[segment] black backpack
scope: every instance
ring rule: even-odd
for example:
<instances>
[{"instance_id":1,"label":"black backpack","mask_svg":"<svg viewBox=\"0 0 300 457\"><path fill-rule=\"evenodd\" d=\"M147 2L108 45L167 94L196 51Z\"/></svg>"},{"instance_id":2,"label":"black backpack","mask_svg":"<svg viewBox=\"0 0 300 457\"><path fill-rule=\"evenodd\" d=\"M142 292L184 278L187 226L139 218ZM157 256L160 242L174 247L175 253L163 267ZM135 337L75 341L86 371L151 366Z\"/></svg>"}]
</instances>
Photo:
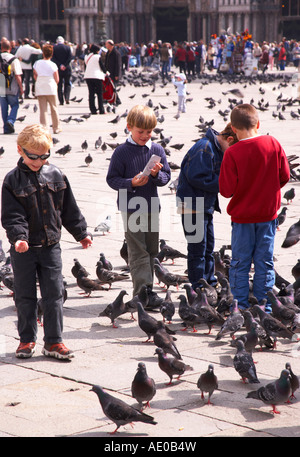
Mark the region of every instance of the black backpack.
<instances>
[{"instance_id":1,"label":"black backpack","mask_svg":"<svg viewBox=\"0 0 300 457\"><path fill-rule=\"evenodd\" d=\"M12 57L9 61L5 61L2 57L1 53L0 55L0 74L2 74L5 76L5 80L6 86L5 84L6 89L10 88L13 77L13 75L11 69L11 64L16 58L17 57Z\"/></svg>"}]
</instances>

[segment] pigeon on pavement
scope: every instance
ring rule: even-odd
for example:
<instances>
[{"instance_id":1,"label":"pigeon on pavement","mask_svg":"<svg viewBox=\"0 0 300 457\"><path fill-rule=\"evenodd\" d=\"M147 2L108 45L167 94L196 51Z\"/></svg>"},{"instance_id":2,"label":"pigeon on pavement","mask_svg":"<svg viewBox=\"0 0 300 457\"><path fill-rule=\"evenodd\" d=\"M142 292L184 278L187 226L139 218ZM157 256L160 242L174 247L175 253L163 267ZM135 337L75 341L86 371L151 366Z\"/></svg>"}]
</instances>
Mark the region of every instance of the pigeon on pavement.
<instances>
[{"instance_id":1,"label":"pigeon on pavement","mask_svg":"<svg viewBox=\"0 0 300 457\"><path fill-rule=\"evenodd\" d=\"M233 364L235 369L241 377L243 382L245 383L247 378L249 383L258 383L260 382L257 377L255 365L251 354L245 350L245 346L242 340L237 340L236 343L237 351L233 359Z\"/></svg>"},{"instance_id":2,"label":"pigeon on pavement","mask_svg":"<svg viewBox=\"0 0 300 457\"><path fill-rule=\"evenodd\" d=\"M285 369L286 369L290 372L291 390L291 395L289 400L292 398L296 398L294 394L297 389L298 391L299 387L299 377L296 375L294 373L289 362L288 361L285 365Z\"/></svg>"},{"instance_id":3,"label":"pigeon on pavement","mask_svg":"<svg viewBox=\"0 0 300 457\"><path fill-rule=\"evenodd\" d=\"M92 280L85 276L84 272L80 271L79 272L77 278L76 277L78 287L82 289L84 292L80 294L86 294L86 297L90 297L91 293L96 290L108 290L96 281Z\"/></svg>"},{"instance_id":4,"label":"pigeon on pavement","mask_svg":"<svg viewBox=\"0 0 300 457\"><path fill-rule=\"evenodd\" d=\"M174 274L170 272L164 272L162 268L158 263L154 263L154 271L157 278L159 282L160 285L161 281L165 286L167 289L171 286L175 286L178 290L179 283L180 284L189 282L188 277L184 275Z\"/></svg>"},{"instance_id":5,"label":"pigeon on pavement","mask_svg":"<svg viewBox=\"0 0 300 457\"><path fill-rule=\"evenodd\" d=\"M143 362L139 362L138 365L137 372L132 382L131 388L132 396L136 399L139 404L141 410L146 407L150 407L150 402L156 394L156 387L155 382L152 378L148 376L146 366ZM146 405L143 405L143 402L146 402Z\"/></svg>"},{"instance_id":6,"label":"pigeon on pavement","mask_svg":"<svg viewBox=\"0 0 300 457\"><path fill-rule=\"evenodd\" d=\"M187 256L176 249L166 244L165 240L164 239L160 239L160 250L164 255L164 259L167 260L172 260L172 263L174 263L174 259L178 258L182 258L186 259L188 257Z\"/></svg>"},{"instance_id":7,"label":"pigeon on pavement","mask_svg":"<svg viewBox=\"0 0 300 457\"><path fill-rule=\"evenodd\" d=\"M167 331L163 323L159 321L158 323L158 327L159 327L155 334L154 333L153 340L155 345L160 348L166 353L168 353L172 355L178 359L182 359L182 358L174 342L177 339L170 335Z\"/></svg>"},{"instance_id":8,"label":"pigeon on pavement","mask_svg":"<svg viewBox=\"0 0 300 457\"><path fill-rule=\"evenodd\" d=\"M105 416L116 424L116 428L111 434L116 433L120 426L135 422L139 422L148 423L154 425L158 424L154 420L154 418L134 408L123 401L113 396L106 392L98 385L94 385L91 390L97 394L100 403Z\"/></svg>"},{"instance_id":9,"label":"pigeon on pavement","mask_svg":"<svg viewBox=\"0 0 300 457\"><path fill-rule=\"evenodd\" d=\"M101 221L94 229L95 232L101 232L104 236L105 234L110 232L112 222L111 221L111 216L109 215L108 214L104 221Z\"/></svg>"},{"instance_id":10,"label":"pigeon on pavement","mask_svg":"<svg viewBox=\"0 0 300 457\"><path fill-rule=\"evenodd\" d=\"M103 263L99 260L97 263L96 268L96 274L100 282L104 284L109 284L109 288L111 288L112 283L125 280L129 278L129 275L125 273L119 273L109 270L108 270L103 267Z\"/></svg>"},{"instance_id":11,"label":"pigeon on pavement","mask_svg":"<svg viewBox=\"0 0 300 457\"><path fill-rule=\"evenodd\" d=\"M193 333L197 332L195 325L203 324L204 322L195 309L190 305L188 303L185 295L179 295L179 301L180 299L178 311L179 316L182 320L185 326L186 327L182 330L184 331L188 329L188 327L192 327L193 329Z\"/></svg>"},{"instance_id":12,"label":"pigeon on pavement","mask_svg":"<svg viewBox=\"0 0 300 457\"><path fill-rule=\"evenodd\" d=\"M165 372L168 376L170 380L167 385L172 385L173 376L177 375L177 380L187 371L193 371L193 368L189 365L186 364L181 360L176 359L178 358L168 357L161 348L157 348L154 353L158 355L158 364L161 370Z\"/></svg>"},{"instance_id":13,"label":"pigeon on pavement","mask_svg":"<svg viewBox=\"0 0 300 457\"><path fill-rule=\"evenodd\" d=\"M175 306L172 300L171 295L171 291L169 290L167 290L165 298L162 302L160 306L160 312L163 317L163 321L168 321L170 324L175 313Z\"/></svg>"},{"instance_id":14,"label":"pigeon on pavement","mask_svg":"<svg viewBox=\"0 0 300 457\"><path fill-rule=\"evenodd\" d=\"M208 334L210 334L211 330L214 325L222 326L224 324L225 320L218 312L214 307L209 304L207 300L207 296L205 292L201 292L197 287L196 291L201 301L196 300L192 306L196 308L197 312L206 324L208 326L209 330Z\"/></svg>"},{"instance_id":15,"label":"pigeon on pavement","mask_svg":"<svg viewBox=\"0 0 300 457\"><path fill-rule=\"evenodd\" d=\"M220 340L224 335L229 333L232 338L234 339L234 333L238 331L242 326L244 323L244 318L241 312L238 307L238 302L237 300L233 300L232 309L231 313L225 321L217 335L215 339Z\"/></svg>"},{"instance_id":16,"label":"pigeon on pavement","mask_svg":"<svg viewBox=\"0 0 300 457\"><path fill-rule=\"evenodd\" d=\"M148 336L148 339L144 342L147 342L153 337L156 332L160 327L159 322L152 316L146 312L144 308L140 302L137 303L138 318L138 322L139 326L144 333ZM166 329L167 333L174 335L176 333L175 332L171 330L164 324L163 327Z\"/></svg>"},{"instance_id":17,"label":"pigeon on pavement","mask_svg":"<svg viewBox=\"0 0 300 457\"><path fill-rule=\"evenodd\" d=\"M259 305L254 305L253 310L255 314L259 316L260 320L260 323L270 337L274 338L274 342L273 347L275 350L278 337L283 338L292 339L293 332L289 329L281 322L270 314L265 312Z\"/></svg>"},{"instance_id":18,"label":"pigeon on pavement","mask_svg":"<svg viewBox=\"0 0 300 457\"><path fill-rule=\"evenodd\" d=\"M88 273L84 266L79 262L77 258L74 258L74 264L72 268L71 267L71 272L75 278L77 278L79 274L79 272L85 276L87 276L86 277L90 275L90 273Z\"/></svg>"},{"instance_id":19,"label":"pigeon on pavement","mask_svg":"<svg viewBox=\"0 0 300 457\"><path fill-rule=\"evenodd\" d=\"M295 190L296 189L292 188L290 189L284 193L284 194L283 198L286 199L288 205L290 201L291 203L292 201L295 197Z\"/></svg>"},{"instance_id":20,"label":"pigeon on pavement","mask_svg":"<svg viewBox=\"0 0 300 457\"><path fill-rule=\"evenodd\" d=\"M287 402L291 394L291 387L290 374L289 370L285 369L281 372L280 378L272 382L271 382L255 391L251 391L247 394L246 398L250 398L259 400L268 405L272 405L273 408L271 412L275 414L280 414L276 407L278 405L283 404Z\"/></svg>"},{"instance_id":21,"label":"pigeon on pavement","mask_svg":"<svg viewBox=\"0 0 300 457\"><path fill-rule=\"evenodd\" d=\"M296 244L297 244L300 239L300 218L299 221L296 223L291 225L287 232L285 239L282 244L281 247L284 248L288 248Z\"/></svg>"},{"instance_id":22,"label":"pigeon on pavement","mask_svg":"<svg viewBox=\"0 0 300 457\"><path fill-rule=\"evenodd\" d=\"M217 377L214 373L214 368L212 364L208 364L208 370L204 373L202 373L198 379L197 383L197 387L200 389L201 393L201 398L204 399L204 392L208 393L208 400L207 404L212 404L210 400L211 397L213 393L217 388L218 390L218 381Z\"/></svg>"},{"instance_id":23,"label":"pigeon on pavement","mask_svg":"<svg viewBox=\"0 0 300 457\"><path fill-rule=\"evenodd\" d=\"M207 300L210 305L212 306L216 306L218 301L218 296L217 292L215 288L209 284L207 282L205 279L201 278L198 282L199 284L199 288L204 290L207 296Z\"/></svg>"},{"instance_id":24,"label":"pigeon on pavement","mask_svg":"<svg viewBox=\"0 0 300 457\"><path fill-rule=\"evenodd\" d=\"M126 290L121 290L120 292L113 302L106 306L106 308L98 315L101 316L105 316L109 317L113 326L113 328L118 328L115 324L115 320L121 315L127 312L127 309L123 300L124 295L128 295L127 294Z\"/></svg>"}]
</instances>

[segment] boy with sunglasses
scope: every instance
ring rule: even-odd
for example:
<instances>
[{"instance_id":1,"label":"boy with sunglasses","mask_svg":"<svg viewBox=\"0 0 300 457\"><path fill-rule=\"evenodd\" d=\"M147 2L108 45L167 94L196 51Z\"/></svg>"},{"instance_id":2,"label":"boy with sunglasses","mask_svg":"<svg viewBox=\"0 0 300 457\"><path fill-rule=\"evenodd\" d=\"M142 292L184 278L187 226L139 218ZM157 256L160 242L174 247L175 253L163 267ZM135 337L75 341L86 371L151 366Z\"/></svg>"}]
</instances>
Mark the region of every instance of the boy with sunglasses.
<instances>
[{"instance_id":1,"label":"boy with sunglasses","mask_svg":"<svg viewBox=\"0 0 300 457\"><path fill-rule=\"evenodd\" d=\"M2 188L2 211L1 220L11 246L10 253L14 276L14 298L18 316L18 332L21 340L15 355L20 358L29 358L35 352L37 329L37 296L36 279L38 278L43 306L44 322L44 343L43 354L61 359L69 359L75 355L62 343L63 319L63 284L61 251L59 243L63 225L84 248L89 247L92 243L87 233L87 224L76 202L67 178L57 167L48 163L52 138L48 131L42 125L32 125L25 128L18 136L17 147L20 158L16 167L5 176Z\"/></svg>"}]
</instances>

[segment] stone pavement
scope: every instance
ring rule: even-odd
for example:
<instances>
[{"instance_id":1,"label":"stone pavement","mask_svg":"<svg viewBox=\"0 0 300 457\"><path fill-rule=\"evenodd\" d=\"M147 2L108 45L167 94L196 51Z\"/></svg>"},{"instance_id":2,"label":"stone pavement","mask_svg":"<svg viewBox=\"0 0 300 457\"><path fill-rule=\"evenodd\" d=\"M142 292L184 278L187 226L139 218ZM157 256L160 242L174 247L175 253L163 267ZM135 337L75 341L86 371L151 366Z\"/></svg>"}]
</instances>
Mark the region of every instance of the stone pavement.
<instances>
[{"instance_id":1,"label":"stone pavement","mask_svg":"<svg viewBox=\"0 0 300 457\"><path fill-rule=\"evenodd\" d=\"M297 91L296 73L289 67L284 74L293 74L293 79L287 84L280 85L279 79L263 84L251 82L241 84L213 82L207 84L205 78L188 83L187 113L175 120L177 95L172 83L162 86L159 80L154 93L147 85L136 87L127 83L120 91L121 104L115 113L92 117L80 123L72 120L68 123L62 122L63 132L57 136L59 142L52 150L51 161L66 172L80 207L94 236L93 247L84 251L64 229L62 236L63 273L67 282L68 298L64 306L64 343L75 352L75 358L67 363L44 357L41 353L43 345L43 328L39 327L36 353L31 359L19 360L13 355L18 345L17 317L10 291L4 287L0 292L1 329L0 334L0 437L109 437L108 433L114 430L114 424L104 416L96 395L90 389L92 384L98 384L117 397L133 405L138 405L131 396L131 384L139 361L146 363L148 373L156 382L157 392L147 412L158 422L155 426L138 423L132 429L129 425L120 428L114 439L143 437L154 438L164 437L185 439L189 437L297 437L300 433L300 413L298 400L280 407L281 415L272 415L269 407L255 400L246 399L247 392L260 387L242 383L233 367L234 350L230 345L228 336L215 342L216 328L208 336L206 326L200 326L197 333L183 332L177 308L171 327L177 330L177 345L185 362L194 368L167 387L168 377L159 369L153 343L142 344L146 337L135 322L126 315L117 320L118 329L113 328L108 318L98 316L124 287L131 296L131 280L114 284L109 291L95 291L88 299L82 296L70 269L75 257L88 269L91 278L96 278L95 268L100 252L104 252L118 272L125 265L119 253L123 240L123 228L116 204L116 193L107 186L105 178L112 150L109 145L105 152L94 147L95 141L100 135L107 144L121 143L126 139L124 117L116 125L108 122L136 104L152 100L155 107L161 102L167 109L159 108L159 113L164 115L165 121L159 125L166 137L173 136L170 145L185 143L180 151L169 147L171 153L169 160L180 165L183 156L199 137L198 128L200 114L207 121L214 119L214 128L221 130L225 123L218 111L227 109L233 94L222 95L227 90L238 87L244 92L244 102L257 101L269 102L269 109L260 113L261 133L271 133L282 143L287 155L295 154L299 156L299 120L291 119L290 110L297 111L298 106L288 107L284 113L285 121L272 117L282 93L282 99L294 97ZM254 352L260 386L278 377L286 362L290 361L295 374L300 374L299 343L280 339L276 351ZM290 182L284 190L295 187L297 198L288 206L287 219L276 236L275 254L277 271L289 281L293 281L291 270L299 256L299 244L289 249L282 249L281 245L288 227L299 220L300 194L300 183ZM175 209L175 197L167 186L160 189L161 205L161 238L186 253L186 245L180 221ZM18 157L16 146L17 135L25 125L38 122L40 116L32 110L37 100L26 100L19 110L19 116L26 115L25 122L16 122L16 133L12 135L1 135L1 145L6 150L1 159L1 183L5 174L16 165ZM86 85L75 83L71 95L83 101L59 107L60 119L77 118L89 112ZM219 382L219 390L212 396L213 406L202 401L197 385L198 376L207 369L209 363L213 363ZM227 201L221 198L222 214L215 213L216 250L230 242L230 219L226 212ZM109 214L112 218L112 228L110 234L100 235L93 229ZM178 259L173 266L168 262L164 265L173 272L183 273L186 267L184 259ZM71 152L65 156L58 156L54 151L67 144L72 146ZM206 97L212 97L218 102L214 108L209 109ZM171 287L173 300L178 304L179 291ZM84 160L88 152L94 160L88 168ZM0 236L7 251L8 245L2 227ZM86 139L88 143L88 151L82 151L81 144ZM154 289L164 298L165 293L157 284ZM109 135L114 132L119 133L115 140ZM172 180L178 176L178 171L173 171Z\"/></svg>"}]
</instances>

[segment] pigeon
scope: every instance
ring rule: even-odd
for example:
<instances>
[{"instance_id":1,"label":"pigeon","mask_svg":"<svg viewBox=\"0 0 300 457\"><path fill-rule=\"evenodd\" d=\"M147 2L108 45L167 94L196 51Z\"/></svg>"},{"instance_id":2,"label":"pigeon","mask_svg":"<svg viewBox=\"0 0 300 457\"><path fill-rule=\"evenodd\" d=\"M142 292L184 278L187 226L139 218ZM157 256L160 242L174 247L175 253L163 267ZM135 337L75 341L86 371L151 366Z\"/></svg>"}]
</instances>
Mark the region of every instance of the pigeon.
<instances>
[{"instance_id":1,"label":"pigeon","mask_svg":"<svg viewBox=\"0 0 300 457\"><path fill-rule=\"evenodd\" d=\"M86 294L87 297L90 297L91 293L96 290L109 290L105 288L102 285L95 281L86 277L82 271L79 271L76 279L78 287L85 291L81 294Z\"/></svg>"},{"instance_id":2,"label":"pigeon","mask_svg":"<svg viewBox=\"0 0 300 457\"><path fill-rule=\"evenodd\" d=\"M178 289L178 285L183 283L187 283L189 282L188 277L184 275L174 274L168 271L164 271L161 266L157 263L155 263L154 266L154 271L157 278L159 282L160 285L161 281L165 286L168 289L171 285L174 286Z\"/></svg>"},{"instance_id":3,"label":"pigeon","mask_svg":"<svg viewBox=\"0 0 300 457\"><path fill-rule=\"evenodd\" d=\"M295 197L295 190L296 189L292 188L290 189L284 193L284 194L283 198L286 199L287 203L288 204L293 201L293 200Z\"/></svg>"},{"instance_id":4,"label":"pigeon","mask_svg":"<svg viewBox=\"0 0 300 457\"><path fill-rule=\"evenodd\" d=\"M283 224L285 222L286 216L286 212L288 208L287 207L283 207L281 211L278 215L277 219L278 221L278 225L277 229L279 230L279 226Z\"/></svg>"},{"instance_id":5,"label":"pigeon","mask_svg":"<svg viewBox=\"0 0 300 457\"><path fill-rule=\"evenodd\" d=\"M76 257L75 259L74 257L74 264L72 268L71 267L71 272L75 278L77 278L80 271L86 277L90 275L85 268L81 264Z\"/></svg>"},{"instance_id":6,"label":"pigeon","mask_svg":"<svg viewBox=\"0 0 300 457\"><path fill-rule=\"evenodd\" d=\"M192 305L194 301L197 296L197 294L194 290L190 284L185 284L181 287L186 290L187 302L188 300L189 305Z\"/></svg>"},{"instance_id":7,"label":"pigeon","mask_svg":"<svg viewBox=\"0 0 300 457\"><path fill-rule=\"evenodd\" d=\"M192 306L189 305L185 296L183 295L179 295L179 301L180 299L178 313L180 318L181 318L185 326L186 327L182 330L184 331L188 329L188 327L192 327L193 329L193 333L197 332L196 328L195 330L195 325L202 324L203 320Z\"/></svg>"},{"instance_id":8,"label":"pigeon","mask_svg":"<svg viewBox=\"0 0 300 457\"><path fill-rule=\"evenodd\" d=\"M120 250L120 255L121 257L125 262L128 267L128 250L126 238L125 240L124 238L122 246Z\"/></svg>"},{"instance_id":9,"label":"pigeon","mask_svg":"<svg viewBox=\"0 0 300 457\"><path fill-rule=\"evenodd\" d=\"M172 260L173 265L174 263L174 259L178 258L182 258L187 259L187 255L186 255L166 244L165 240L161 239L160 240L160 249L161 251L164 255L165 260Z\"/></svg>"},{"instance_id":10,"label":"pigeon","mask_svg":"<svg viewBox=\"0 0 300 457\"><path fill-rule=\"evenodd\" d=\"M156 394L156 388L155 381L147 375L146 365L142 362L139 362L138 365L137 372L132 382L131 386L131 390L132 396L136 399L139 404L141 410L146 407L150 407L150 402ZM143 402L146 402L146 405L143 405Z\"/></svg>"},{"instance_id":11,"label":"pigeon","mask_svg":"<svg viewBox=\"0 0 300 457\"><path fill-rule=\"evenodd\" d=\"M199 289L196 289L196 292L198 292L198 296L201 296L202 300L201 304L197 299L196 299L194 304L191 306L196 307L198 313L202 319L204 323L208 326L209 330L208 334L210 334L211 330L214 325L218 325L222 326L224 324L225 320L218 312L215 308L208 303L206 293L201 292Z\"/></svg>"},{"instance_id":12,"label":"pigeon","mask_svg":"<svg viewBox=\"0 0 300 457\"><path fill-rule=\"evenodd\" d=\"M185 144L179 144L177 143L173 145L170 145L170 147L175 149L177 150L181 150L184 145Z\"/></svg>"},{"instance_id":13,"label":"pigeon","mask_svg":"<svg viewBox=\"0 0 300 457\"><path fill-rule=\"evenodd\" d=\"M283 248L287 248L297 244L300 239L300 218L299 221L296 223L290 226L290 227L287 232L285 239L283 242L281 246Z\"/></svg>"},{"instance_id":14,"label":"pigeon","mask_svg":"<svg viewBox=\"0 0 300 457\"><path fill-rule=\"evenodd\" d=\"M153 337L156 332L160 327L159 321L156 320L156 319L146 312L143 306L140 302L137 303L138 319L138 324L141 329L148 337L148 339L144 342L147 342ZM163 325L163 328L168 332L166 333L174 335L175 333L174 331L170 330L167 326Z\"/></svg>"},{"instance_id":15,"label":"pigeon","mask_svg":"<svg viewBox=\"0 0 300 457\"><path fill-rule=\"evenodd\" d=\"M232 339L233 337L234 340L234 333L238 331L242 326L244 323L244 318L241 312L238 307L238 302L237 300L233 300L232 309L231 313L227 318L222 326L215 339L220 340L224 335L229 333Z\"/></svg>"},{"instance_id":16,"label":"pigeon","mask_svg":"<svg viewBox=\"0 0 300 457\"><path fill-rule=\"evenodd\" d=\"M259 316L260 320L260 323L265 330L269 336L274 338L274 342L273 347L275 350L278 337L283 338L292 339L293 332L289 329L281 322L270 314L265 312L259 305L254 305L253 310L255 314Z\"/></svg>"},{"instance_id":17,"label":"pigeon","mask_svg":"<svg viewBox=\"0 0 300 457\"><path fill-rule=\"evenodd\" d=\"M175 313L175 306L171 298L171 291L169 290L167 290L165 298L162 302L160 306L160 312L163 317L163 321L167 320L170 324Z\"/></svg>"},{"instance_id":18,"label":"pigeon","mask_svg":"<svg viewBox=\"0 0 300 457\"><path fill-rule=\"evenodd\" d=\"M110 318L113 328L118 328L115 324L115 320L121 315L127 312L127 309L124 303L123 298L127 294L126 290L121 290L120 292L113 302L106 306L106 308L101 312L100 312L99 316L106 316Z\"/></svg>"},{"instance_id":19,"label":"pigeon","mask_svg":"<svg viewBox=\"0 0 300 457\"><path fill-rule=\"evenodd\" d=\"M187 371L193 371L193 368L189 365L186 364L181 360L176 359L178 358L168 357L162 349L163 348L156 348L155 352L158 356L158 362L159 368L167 374L170 380L166 385L172 385L173 376L177 375L177 380Z\"/></svg>"},{"instance_id":20,"label":"pigeon","mask_svg":"<svg viewBox=\"0 0 300 457\"><path fill-rule=\"evenodd\" d=\"M182 358L174 342L175 338L167 332L167 331L163 323L164 322L159 321L158 324L158 329L154 335L153 338L154 344L158 347L159 347L166 353L172 354L175 358L179 359L183 359Z\"/></svg>"},{"instance_id":21,"label":"pigeon","mask_svg":"<svg viewBox=\"0 0 300 457\"><path fill-rule=\"evenodd\" d=\"M255 320L252 314L249 310L245 310L243 314L244 314L245 326L247 332L251 333L252 327L253 325L255 328L255 333L257 334L258 340L258 344L259 344L261 348L261 350L263 345L267 347L268 349L272 349L274 344L273 340L272 339L267 333L265 330L257 320ZM245 341L244 341L246 350L248 351L249 341L246 344ZM255 339L253 338L256 338L251 335L250 340ZM242 339L244 340L244 339L243 335L241 335ZM247 339L247 335L246 333L246 337ZM240 338L239 336L237 339Z\"/></svg>"},{"instance_id":22,"label":"pigeon","mask_svg":"<svg viewBox=\"0 0 300 457\"><path fill-rule=\"evenodd\" d=\"M244 98L244 95L240 89L236 88L232 89L231 89L225 92L222 92L223 95L225 95L229 93L230 93L240 98Z\"/></svg>"},{"instance_id":23,"label":"pigeon","mask_svg":"<svg viewBox=\"0 0 300 457\"><path fill-rule=\"evenodd\" d=\"M129 278L129 275L125 273L118 273L111 270L107 270L107 269L103 267L103 263L99 260L97 263L96 268L96 274L100 282L104 284L109 284L109 290L111 287L112 283L119 281L125 280Z\"/></svg>"},{"instance_id":24,"label":"pigeon","mask_svg":"<svg viewBox=\"0 0 300 457\"><path fill-rule=\"evenodd\" d=\"M141 422L148 423L154 425L158 424L154 420L154 418L134 408L123 401L111 395L103 390L100 386L94 385L91 390L97 394L100 403L102 408L103 412L107 418L113 421L116 425L116 429L112 432L110 434L116 433L120 426L135 422Z\"/></svg>"},{"instance_id":25,"label":"pigeon","mask_svg":"<svg viewBox=\"0 0 300 457\"><path fill-rule=\"evenodd\" d=\"M16 118L16 121L23 122L25 120L26 116L25 114L24 116L23 116Z\"/></svg>"},{"instance_id":26,"label":"pigeon","mask_svg":"<svg viewBox=\"0 0 300 457\"><path fill-rule=\"evenodd\" d=\"M207 298L208 303L212 306L216 306L218 301L218 295L216 289L212 285L208 284L206 280L203 278L202 278L198 280L199 286L199 288L205 291Z\"/></svg>"},{"instance_id":27,"label":"pigeon","mask_svg":"<svg viewBox=\"0 0 300 457\"><path fill-rule=\"evenodd\" d=\"M102 143L102 138L100 135L99 137L95 142L95 148L96 150L99 149Z\"/></svg>"},{"instance_id":28,"label":"pigeon","mask_svg":"<svg viewBox=\"0 0 300 457\"><path fill-rule=\"evenodd\" d=\"M89 153L85 158L85 162L88 167L93 161L93 159L91 155Z\"/></svg>"},{"instance_id":29,"label":"pigeon","mask_svg":"<svg viewBox=\"0 0 300 457\"><path fill-rule=\"evenodd\" d=\"M292 370L291 365L288 361L285 365L285 369L286 369L290 372L291 390L291 395L288 401L289 403L291 398L296 398L294 394L297 389L298 391L299 387L299 379L297 375L296 376Z\"/></svg>"},{"instance_id":30,"label":"pigeon","mask_svg":"<svg viewBox=\"0 0 300 457\"><path fill-rule=\"evenodd\" d=\"M130 300L125 303L126 308L126 312L130 312L133 319L133 313L138 311L138 303L141 303L144 308L146 307L149 301L148 289L146 285L143 285L140 289L137 295L133 296Z\"/></svg>"},{"instance_id":31,"label":"pigeon","mask_svg":"<svg viewBox=\"0 0 300 457\"><path fill-rule=\"evenodd\" d=\"M291 272L295 280L299 279L300 277L300 259L298 259L297 263L293 266Z\"/></svg>"},{"instance_id":32,"label":"pigeon","mask_svg":"<svg viewBox=\"0 0 300 457\"><path fill-rule=\"evenodd\" d=\"M104 253L101 252L100 254L100 258L99 259L102 263L103 264L103 268L104 268L111 271L113 270L113 266L111 262L106 258Z\"/></svg>"},{"instance_id":33,"label":"pigeon","mask_svg":"<svg viewBox=\"0 0 300 457\"><path fill-rule=\"evenodd\" d=\"M197 387L200 389L201 393L201 398L204 399L204 392L208 392L208 398L207 405L212 404L210 400L211 397L213 393L217 388L218 390L218 381L217 377L214 373L214 368L212 364L208 364L208 370L200 375L197 382Z\"/></svg>"},{"instance_id":34,"label":"pigeon","mask_svg":"<svg viewBox=\"0 0 300 457\"><path fill-rule=\"evenodd\" d=\"M280 414L280 411L277 410L276 406L287 402L291 394L291 387L290 374L289 370L285 369L281 373L280 377L276 380L267 384L267 385L261 387L257 390L248 392L246 398L250 398L259 400L268 405L272 405L273 408L271 412L275 414Z\"/></svg>"},{"instance_id":35,"label":"pigeon","mask_svg":"<svg viewBox=\"0 0 300 457\"><path fill-rule=\"evenodd\" d=\"M95 232L101 232L104 236L107 231L109 234L111 227L111 217L109 214L105 219L105 220L99 223L94 229Z\"/></svg>"},{"instance_id":36,"label":"pigeon","mask_svg":"<svg viewBox=\"0 0 300 457\"><path fill-rule=\"evenodd\" d=\"M233 363L234 367L237 372L241 377L244 384L247 378L249 383L258 383L260 382L257 377L255 365L251 354L245 350L245 346L242 340L238 339L236 342L237 351L233 359Z\"/></svg>"},{"instance_id":37,"label":"pigeon","mask_svg":"<svg viewBox=\"0 0 300 457\"><path fill-rule=\"evenodd\" d=\"M117 115L115 118L109 121L108 122L108 123L117 124L120 120L121 119L120 115Z\"/></svg>"},{"instance_id":38,"label":"pigeon","mask_svg":"<svg viewBox=\"0 0 300 457\"><path fill-rule=\"evenodd\" d=\"M57 154L62 155L63 155L63 156L70 152L72 148L69 144L67 145L66 145L54 152Z\"/></svg>"},{"instance_id":39,"label":"pigeon","mask_svg":"<svg viewBox=\"0 0 300 457\"><path fill-rule=\"evenodd\" d=\"M84 140L84 141L81 145L82 152L83 151L88 149L88 145L87 140Z\"/></svg>"},{"instance_id":40,"label":"pigeon","mask_svg":"<svg viewBox=\"0 0 300 457\"><path fill-rule=\"evenodd\" d=\"M1 146L0 149L0 157L4 154L5 150L3 146Z\"/></svg>"},{"instance_id":41,"label":"pigeon","mask_svg":"<svg viewBox=\"0 0 300 457\"><path fill-rule=\"evenodd\" d=\"M290 327L292 322L295 317L295 314L300 313L300 309L295 305L294 309L288 306L282 304L281 302L276 296L273 291L268 291L267 294L271 303L272 309L272 316L274 317L284 324L285 326Z\"/></svg>"},{"instance_id":42,"label":"pigeon","mask_svg":"<svg viewBox=\"0 0 300 457\"><path fill-rule=\"evenodd\" d=\"M232 340L232 346L236 346L237 341L239 341L239 340L243 342L245 347L245 350L252 355L252 353L259 342L258 330L258 326L259 324L253 319L249 316L252 316L250 312L248 311L244 311L244 318L246 323L246 318L245 316L247 312L247 317L250 321L249 326L247 333L240 335L234 340Z\"/></svg>"}]
</instances>

